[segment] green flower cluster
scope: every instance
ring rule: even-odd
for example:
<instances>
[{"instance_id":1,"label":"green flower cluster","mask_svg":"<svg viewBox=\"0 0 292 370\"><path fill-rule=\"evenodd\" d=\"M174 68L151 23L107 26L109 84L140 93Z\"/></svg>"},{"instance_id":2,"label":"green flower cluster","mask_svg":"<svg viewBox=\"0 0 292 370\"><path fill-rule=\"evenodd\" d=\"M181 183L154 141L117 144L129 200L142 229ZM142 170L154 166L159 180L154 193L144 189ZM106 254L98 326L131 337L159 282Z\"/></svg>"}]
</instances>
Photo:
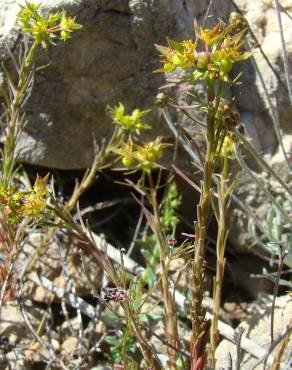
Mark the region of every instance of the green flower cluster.
<instances>
[{"instance_id":1,"label":"green flower cluster","mask_svg":"<svg viewBox=\"0 0 292 370\"><path fill-rule=\"evenodd\" d=\"M36 217L42 214L46 209L46 202L48 195L48 191L46 187L48 176L44 178L37 177L36 181L31 191L25 192L16 191L16 187L12 186L6 186L2 181L0 184L0 212L10 223L14 224L18 222L22 217L27 216Z\"/></svg>"},{"instance_id":2,"label":"green flower cluster","mask_svg":"<svg viewBox=\"0 0 292 370\"><path fill-rule=\"evenodd\" d=\"M38 176L36 180L32 190L24 195L23 204L21 211L23 216L29 216L36 217L42 214L46 209L47 204L46 201L49 194L46 186L47 184L48 176L42 178Z\"/></svg>"},{"instance_id":3,"label":"green flower cluster","mask_svg":"<svg viewBox=\"0 0 292 370\"><path fill-rule=\"evenodd\" d=\"M220 23L211 29L201 27L195 23L195 40L186 40L181 42L177 42L172 40L168 40L169 47L165 47L160 45L155 46L162 56L163 67L157 71L168 73L180 68L188 72L188 81L193 82L204 80L216 80L220 79L226 82L231 82L228 75L235 63L246 59L250 57L252 53L242 51L243 45L248 29L244 18L237 13L232 13L229 20L229 24L225 27ZM199 51L199 43L202 44L204 51Z\"/></svg>"},{"instance_id":4,"label":"green flower cluster","mask_svg":"<svg viewBox=\"0 0 292 370\"><path fill-rule=\"evenodd\" d=\"M141 120L145 116L151 111L149 110L141 111L138 109L134 109L131 114L125 114L125 108L123 104L119 102L119 105L112 108L109 108L113 122L125 131L139 135L140 134L140 130L144 129L148 129L151 127Z\"/></svg>"},{"instance_id":5,"label":"green flower cluster","mask_svg":"<svg viewBox=\"0 0 292 370\"><path fill-rule=\"evenodd\" d=\"M162 157L164 148L170 145L168 144L162 144L162 137L158 137L154 140L142 145L133 142L133 139L137 139L140 134L141 130L148 129L151 127L142 120L151 110L146 110L142 111L138 109L134 109L130 114L125 114L125 107L121 102L119 105L113 108L109 108L110 113L114 123L121 129L122 135L122 142L117 147L113 148L113 151L118 154L123 164L126 168L134 171L139 170L146 173L150 173L152 170L161 166L156 162ZM129 134L126 136L123 134Z\"/></svg>"},{"instance_id":6,"label":"green flower cluster","mask_svg":"<svg viewBox=\"0 0 292 370\"><path fill-rule=\"evenodd\" d=\"M181 205L182 199L181 195L179 195L176 183L172 182L169 187L165 197L164 203L162 211L161 223L164 229L165 230L174 233L174 231L179 222L179 219L176 212L180 205Z\"/></svg>"},{"instance_id":7,"label":"green flower cluster","mask_svg":"<svg viewBox=\"0 0 292 370\"><path fill-rule=\"evenodd\" d=\"M23 193L16 191L16 188L13 186L6 186L2 181L0 184L0 212L2 216L3 216L12 223L16 223L18 220L21 214L21 210L22 204Z\"/></svg>"},{"instance_id":8,"label":"green flower cluster","mask_svg":"<svg viewBox=\"0 0 292 370\"><path fill-rule=\"evenodd\" d=\"M146 173L150 173L152 170L160 167L157 162L163 155L163 150L170 145L162 143L162 137L158 137L153 141L151 141L143 145L134 144L130 137L128 142L123 144L121 148L117 149L116 152L121 156L123 165L127 168L135 170L141 170Z\"/></svg>"},{"instance_id":9,"label":"green flower cluster","mask_svg":"<svg viewBox=\"0 0 292 370\"><path fill-rule=\"evenodd\" d=\"M57 39L60 39L64 41L68 40L71 36L72 32L83 27L76 23L74 18L68 17L65 11L64 11L46 15L41 13L40 8L40 4L37 4L27 1L26 0L25 5L20 5L21 9L18 14L18 18L21 28L28 33L32 35L36 42L41 43L45 47L47 42L52 43Z\"/></svg>"}]
</instances>

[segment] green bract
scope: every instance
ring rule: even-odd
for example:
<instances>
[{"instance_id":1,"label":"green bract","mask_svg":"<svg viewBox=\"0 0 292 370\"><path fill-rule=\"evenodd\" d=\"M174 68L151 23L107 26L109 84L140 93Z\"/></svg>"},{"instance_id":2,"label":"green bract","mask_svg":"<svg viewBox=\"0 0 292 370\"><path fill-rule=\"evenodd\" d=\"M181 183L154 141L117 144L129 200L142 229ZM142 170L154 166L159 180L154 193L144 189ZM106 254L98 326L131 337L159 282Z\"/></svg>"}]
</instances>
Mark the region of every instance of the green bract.
<instances>
[{"instance_id":1,"label":"green bract","mask_svg":"<svg viewBox=\"0 0 292 370\"><path fill-rule=\"evenodd\" d=\"M6 186L2 181L0 184L0 210L1 212L10 223L15 223L19 220L20 214L20 210L22 205L23 193L17 191L15 186Z\"/></svg>"},{"instance_id":2,"label":"green bract","mask_svg":"<svg viewBox=\"0 0 292 370\"><path fill-rule=\"evenodd\" d=\"M129 132L130 133L140 134L140 130L143 129L148 129L151 127L142 121L142 118L150 112L150 110L141 111L138 109L134 109L130 115L126 114L125 113L125 108L123 104L119 102L119 105L114 107L115 108L110 108L110 112L114 123L124 130Z\"/></svg>"},{"instance_id":3,"label":"green bract","mask_svg":"<svg viewBox=\"0 0 292 370\"><path fill-rule=\"evenodd\" d=\"M208 81L217 80L221 80L225 82L231 82L228 75L235 63L246 59L250 57L252 53L243 51L242 50L247 31L246 23L243 17L237 17L235 12L230 19L230 23L225 27L220 23L211 29L204 29L195 22L195 30L196 36L194 40L189 40L178 42L172 40L168 40L168 47L156 45L157 50L161 53L162 57L163 66L158 72L170 73L180 68L188 72L186 75L185 80L192 83L202 80ZM200 44L205 51L201 51Z\"/></svg>"},{"instance_id":4,"label":"green bract","mask_svg":"<svg viewBox=\"0 0 292 370\"><path fill-rule=\"evenodd\" d=\"M17 191L15 186L7 186L1 182L0 185L0 210L5 216L8 221L13 224L17 223L24 216L38 216L43 213L46 209L46 200L48 196L48 191L46 187L48 176L44 178L37 177L34 185L32 190L24 192Z\"/></svg>"},{"instance_id":5,"label":"green bract","mask_svg":"<svg viewBox=\"0 0 292 370\"><path fill-rule=\"evenodd\" d=\"M26 194L24 198L24 202L22 207L21 212L23 216L34 216L32 217L40 216L46 209L46 202L48 195L48 191L46 187L47 183L48 177L42 178L38 176L36 180L32 190Z\"/></svg>"},{"instance_id":6,"label":"green bract","mask_svg":"<svg viewBox=\"0 0 292 370\"><path fill-rule=\"evenodd\" d=\"M122 147L114 151L121 157L123 165L127 168L129 168L135 171L138 170L142 170L143 172L150 173L152 169L160 167L157 162L163 155L163 150L170 145L162 143L162 137L158 137L153 141L151 141L143 145L134 144L130 138L128 142L123 144Z\"/></svg>"},{"instance_id":7,"label":"green bract","mask_svg":"<svg viewBox=\"0 0 292 370\"><path fill-rule=\"evenodd\" d=\"M72 32L81 28L83 27L81 25L76 23L75 20L75 18L71 18L67 16L65 12L63 12L62 15L60 23L60 27L61 31L60 34L60 38L64 41L65 41L70 38L71 38L71 34Z\"/></svg>"},{"instance_id":8,"label":"green bract","mask_svg":"<svg viewBox=\"0 0 292 370\"><path fill-rule=\"evenodd\" d=\"M42 43L45 48L47 42L53 43L55 39L60 39L65 41L71 37L71 33L83 27L81 25L76 23L74 18L68 17L65 11L53 13L48 15L44 14L40 11L40 4L37 4L26 1L24 5L20 5L21 9L18 14L18 18L21 28L26 32L32 35L37 43Z\"/></svg>"}]
</instances>

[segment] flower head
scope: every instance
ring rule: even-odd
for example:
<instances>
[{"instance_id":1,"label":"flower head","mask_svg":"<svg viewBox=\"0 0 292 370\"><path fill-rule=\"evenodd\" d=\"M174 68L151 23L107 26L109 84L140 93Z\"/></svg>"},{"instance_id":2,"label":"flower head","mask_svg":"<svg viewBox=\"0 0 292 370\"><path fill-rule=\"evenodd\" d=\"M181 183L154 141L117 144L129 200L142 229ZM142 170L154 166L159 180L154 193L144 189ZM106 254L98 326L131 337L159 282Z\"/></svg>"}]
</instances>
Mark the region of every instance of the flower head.
<instances>
[{"instance_id":1,"label":"flower head","mask_svg":"<svg viewBox=\"0 0 292 370\"><path fill-rule=\"evenodd\" d=\"M162 137L157 137L154 141L150 141L144 145L133 144L131 138L129 138L128 142L123 144L121 148L114 150L120 155L123 165L127 168L135 170L142 170L143 172L150 173L152 169L158 168L160 166L157 162L163 155L164 148L168 147L170 144L162 144Z\"/></svg>"},{"instance_id":2,"label":"flower head","mask_svg":"<svg viewBox=\"0 0 292 370\"><path fill-rule=\"evenodd\" d=\"M58 38L65 41L71 37L71 33L76 30L83 27L75 22L75 18L71 18L67 16L65 11L49 14L45 14L41 13L40 8L40 4L37 4L26 1L24 5L20 5L21 9L18 13L18 18L21 28L28 33L32 35L35 40L39 43L42 43L45 47L47 42L54 43L54 39Z\"/></svg>"},{"instance_id":3,"label":"flower head","mask_svg":"<svg viewBox=\"0 0 292 370\"><path fill-rule=\"evenodd\" d=\"M19 219L21 215L20 211L21 209L22 204L23 194L22 192L18 192L14 186L7 186L3 183L1 181L0 186L0 209L1 213L3 213L8 221L12 223L16 223Z\"/></svg>"},{"instance_id":4,"label":"flower head","mask_svg":"<svg viewBox=\"0 0 292 370\"><path fill-rule=\"evenodd\" d=\"M221 148L218 148L217 156L218 155L222 157L233 158L234 156L234 140L232 134L229 134L225 135ZM220 150L220 153L219 151Z\"/></svg>"},{"instance_id":5,"label":"flower head","mask_svg":"<svg viewBox=\"0 0 292 370\"><path fill-rule=\"evenodd\" d=\"M48 175L44 178L42 178L38 176L36 180L32 190L26 194L25 198L24 199L24 203L21 209L21 211L22 215L29 216L34 216L32 217L39 216L46 208L46 199L48 195L48 191L46 187L48 179Z\"/></svg>"},{"instance_id":6,"label":"flower head","mask_svg":"<svg viewBox=\"0 0 292 370\"><path fill-rule=\"evenodd\" d=\"M246 19L239 13L235 12L232 12L229 17L229 32L234 35L244 30L247 31L248 29L248 23Z\"/></svg>"},{"instance_id":7,"label":"flower head","mask_svg":"<svg viewBox=\"0 0 292 370\"><path fill-rule=\"evenodd\" d=\"M68 17L65 11L62 14L62 15L60 23L60 36L61 40L65 41L72 37L71 36L72 32L81 28L83 27L79 24L75 22L75 16L74 18Z\"/></svg>"},{"instance_id":8,"label":"flower head","mask_svg":"<svg viewBox=\"0 0 292 370\"><path fill-rule=\"evenodd\" d=\"M136 169L140 169L148 174L151 170L159 167L157 161L162 157L164 149L170 145L168 144L162 144L162 137L158 137L153 141L149 142L143 146L136 145L137 150L134 153L134 157L137 162Z\"/></svg>"},{"instance_id":9,"label":"flower head","mask_svg":"<svg viewBox=\"0 0 292 370\"><path fill-rule=\"evenodd\" d=\"M101 288L101 291L103 299L108 300L112 300L116 302L121 302L126 300L127 298L127 292L125 289L119 288L111 288L103 287L105 288Z\"/></svg>"},{"instance_id":10,"label":"flower head","mask_svg":"<svg viewBox=\"0 0 292 370\"><path fill-rule=\"evenodd\" d=\"M180 43L173 40L168 39L169 47L159 46L161 45L155 45L156 49L160 52L162 56L163 68L158 70L158 72L164 72L168 73L173 71L178 68L181 68L185 70L196 67L196 49L197 43L191 40L185 40Z\"/></svg>"},{"instance_id":11,"label":"flower head","mask_svg":"<svg viewBox=\"0 0 292 370\"><path fill-rule=\"evenodd\" d=\"M233 105L233 103L230 103L227 99L221 98L220 101L215 117L217 125L221 125L227 130L231 131L240 124L240 115L238 111Z\"/></svg>"},{"instance_id":12,"label":"flower head","mask_svg":"<svg viewBox=\"0 0 292 370\"><path fill-rule=\"evenodd\" d=\"M130 168L132 164L134 159L134 155L133 150L134 152L133 143L130 137L128 140L128 142L122 144L121 148L116 149L115 152L121 157L123 165L127 168Z\"/></svg>"},{"instance_id":13,"label":"flower head","mask_svg":"<svg viewBox=\"0 0 292 370\"><path fill-rule=\"evenodd\" d=\"M220 22L214 28L204 28L200 26L195 22L195 40L189 40L178 42L172 40L168 40L168 47L157 45L156 46L162 57L163 68L157 71L168 73L172 72L179 68L187 72L183 78L184 82L189 82L193 83L203 80L208 81L220 79L227 83L231 81L228 75L235 63L246 59L251 56L251 52L242 51L244 42L247 32L246 22L243 17L234 14L230 19L230 23L225 28ZM201 43L203 47L203 52L200 46Z\"/></svg>"},{"instance_id":14,"label":"flower head","mask_svg":"<svg viewBox=\"0 0 292 370\"><path fill-rule=\"evenodd\" d=\"M194 24L196 35L198 39L202 40L205 45L209 47L210 46L217 43L222 40L222 39L226 33L226 29L223 29L221 23L219 23L214 27L211 29L207 28L203 28L198 25L196 21L195 20Z\"/></svg>"},{"instance_id":15,"label":"flower head","mask_svg":"<svg viewBox=\"0 0 292 370\"><path fill-rule=\"evenodd\" d=\"M119 105L114 107L115 108L110 108L110 110L111 116L115 124L117 124L122 130L127 131L130 133L140 134L140 130L144 129L148 129L151 127L150 126L142 121L143 117L147 115L150 111L150 110L141 111L138 109L134 109L131 114L125 114L125 108L123 104L119 102Z\"/></svg>"}]
</instances>

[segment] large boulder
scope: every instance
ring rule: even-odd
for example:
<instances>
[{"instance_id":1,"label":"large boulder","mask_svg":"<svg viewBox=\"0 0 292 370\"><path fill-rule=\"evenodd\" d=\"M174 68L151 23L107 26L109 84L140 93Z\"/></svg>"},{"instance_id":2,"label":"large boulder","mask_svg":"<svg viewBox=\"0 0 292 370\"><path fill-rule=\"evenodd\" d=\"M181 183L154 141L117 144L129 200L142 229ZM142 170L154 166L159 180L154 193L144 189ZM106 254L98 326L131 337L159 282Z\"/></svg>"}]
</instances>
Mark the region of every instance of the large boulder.
<instances>
[{"instance_id":1,"label":"large boulder","mask_svg":"<svg viewBox=\"0 0 292 370\"><path fill-rule=\"evenodd\" d=\"M91 165L93 157L93 143L95 138L98 142L111 131L111 123L106 111L107 105L115 105L121 100L129 110L134 107L151 107L158 88L163 82L163 75L152 73L159 66L159 56L154 47L154 43L166 43L166 37L181 39L193 36L193 18L202 18L208 6L208 1L154 0L49 0L43 3L43 9L53 11L65 9L85 27L76 33L70 42L39 52L38 65L51 63L50 66L37 75L33 93L26 107L29 122L19 142L20 157L22 161L44 166L62 169L74 169L85 168ZM14 0L2 0L0 6L0 55L4 53L5 42L12 48L16 41L14 26L18 7ZM217 17L224 18L228 12L229 5L223 0L218 2L216 8L212 13ZM153 126L152 135L166 133L156 119L154 112L152 119Z\"/></svg>"},{"instance_id":2,"label":"large boulder","mask_svg":"<svg viewBox=\"0 0 292 370\"><path fill-rule=\"evenodd\" d=\"M165 76L153 72L159 65L159 56L154 47L154 43L165 43L168 36L177 40L194 37L193 22L195 17L200 23L204 18L210 1L179 0L48 0L42 5L45 11L65 9L84 26L68 43L39 52L38 65L51 64L37 74L33 92L26 106L28 123L18 145L21 160L32 164L63 169L77 169L90 167L93 157L93 141L99 142L112 131L112 126L106 107L122 101L129 110L137 106L142 108L151 107L159 86L164 83ZM270 99L278 116L287 154L292 153L292 141L291 128L292 110L286 89L280 39L274 2L269 0L235 0L248 20L252 29L273 67L273 71L259 50L255 49L254 57L258 65ZM239 68L244 70L238 103L241 117L254 146L285 177L288 173L273 125L267 97L260 78L250 61L240 64ZM18 46L19 34L15 25L18 6L14 0L2 0L0 4L0 57L5 58L5 44L13 50ZM261 190L244 174L239 184L237 194L243 204L248 204L260 222L264 222L269 207ZM246 212L233 203L230 218L230 242L240 251L245 251L254 242L248 231ZM291 1L281 1L281 13L288 54L291 62L292 56L290 17L292 9ZM152 130L148 131L147 138L162 134L166 141L172 137L166 125L154 109L151 114ZM222 0L214 2L210 12L214 17L210 20L225 19L232 9L232 2ZM183 168L194 172L187 155L179 153L179 162ZM184 126L192 132L189 120L182 120ZM256 168L254 162L250 162L251 168ZM283 195L281 190L274 195ZM272 190L278 189L272 185Z\"/></svg>"}]
</instances>

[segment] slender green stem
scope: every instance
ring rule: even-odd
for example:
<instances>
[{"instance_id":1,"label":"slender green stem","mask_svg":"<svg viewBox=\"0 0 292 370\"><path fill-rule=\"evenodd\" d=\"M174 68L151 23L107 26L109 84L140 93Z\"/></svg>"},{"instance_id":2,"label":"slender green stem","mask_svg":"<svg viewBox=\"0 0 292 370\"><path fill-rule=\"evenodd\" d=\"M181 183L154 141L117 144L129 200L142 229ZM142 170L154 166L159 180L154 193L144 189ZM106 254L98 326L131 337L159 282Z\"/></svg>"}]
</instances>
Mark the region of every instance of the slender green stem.
<instances>
[{"instance_id":1,"label":"slender green stem","mask_svg":"<svg viewBox=\"0 0 292 370\"><path fill-rule=\"evenodd\" d=\"M19 74L19 80L17 88L14 94L14 98L11 104L10 111L10 120L7 127L6 138L3 155L3 178L7 185L10 183L12 178L16 161L15 149L17 140L19 136L21 128L22 127L19 121L19 118L21 103L27 89L31 81L32 75L31 69L36 51L39 44L36 40L33 44L30 49L30 50L26 56Z\"/></svg>"},{"instance_id":2,"label":"slender green stem","mask_svg":"<svg viewBox=\"0 0 292 370\"><path fill-rule=\"evenodd\" d=\"M135 314L129 301L127 300L121 303L127 320L127 331L131 327L136 339L139 344L145 361L148 367L154 370L161 370L162 366L155 352L151 346L144 337L141 332L141 327L138 323ZM122 356L127 357L126 352ZM125 369L127 369L127 367L124 363Z\"/></svg>"},{"instance_id":3,"label":"slender green stem","mask_svg":"<svg viewBox=\"0 0 292 370\"><path fill-rule=\"evenodd\" d=\"M197 222L195 232L195 239L194 260L192 265L193 277L192 283L193 297L192 307L193 333L191 347L193 350L197 339L200 335L204 318L204 310L202 306L203 292L204 269L203 265L206 247L206 241L212 193L212 174L213 176L215 150L214 146L215 138L215 118L214 99L215 101L215 108L219 107L215 98L215 93L213 84L208 86L207 91L208 107L206 140L207 147L203 175L203 182L200 200L197 209ZM196 364L196 359L193 359L192 363Z\"/></svg>"},{"instance_id":4,"label":"slender green stem","mask_svg":"<svg viewBox=\"0 0 292 370\"><path fill-rule=\"evenodd\" d=\"M164 302L164 306L166 323L166 327L167 339L172 347L177 348L178 344L178 338L177 315L175 304L173 297L170 290L169 284L167 267L166 262L166 247L165 238L163 237L163 233L160 220L160 213L159 206L157 200L157 186L155 186L151 174L149 174L148 177L150 188L150 199L151 205L153 209L154 215L154 229L157 242L159 249L160 262L161 272L161 288ZM169 366L170 370L176 370L176 363L178 355L178 352L169 347L168 349L169 359Z\"/></svg>"},{"instance_id":5,"label":"slender green stem","mask_svg":"<svg viewBox=\"0 0 292 370\"><path fill-rule=\"evenodd\" d=\"M214 369L216 364L215 357L215 351L217 346L218 336L218 329L219 313L221 305L222 288L224 275L225 259L224 257L228 233L226 221L226 215L228 207L228 199L230 195L227 191L228 171L228 158L226 154L222 160L221 175L217 185L218 187L218 194L219 212L218 229L216 249L216 276L214 279L213 306L213 318L211 328L211 343L209 365Z\"/></svg>"}]
</instances>

